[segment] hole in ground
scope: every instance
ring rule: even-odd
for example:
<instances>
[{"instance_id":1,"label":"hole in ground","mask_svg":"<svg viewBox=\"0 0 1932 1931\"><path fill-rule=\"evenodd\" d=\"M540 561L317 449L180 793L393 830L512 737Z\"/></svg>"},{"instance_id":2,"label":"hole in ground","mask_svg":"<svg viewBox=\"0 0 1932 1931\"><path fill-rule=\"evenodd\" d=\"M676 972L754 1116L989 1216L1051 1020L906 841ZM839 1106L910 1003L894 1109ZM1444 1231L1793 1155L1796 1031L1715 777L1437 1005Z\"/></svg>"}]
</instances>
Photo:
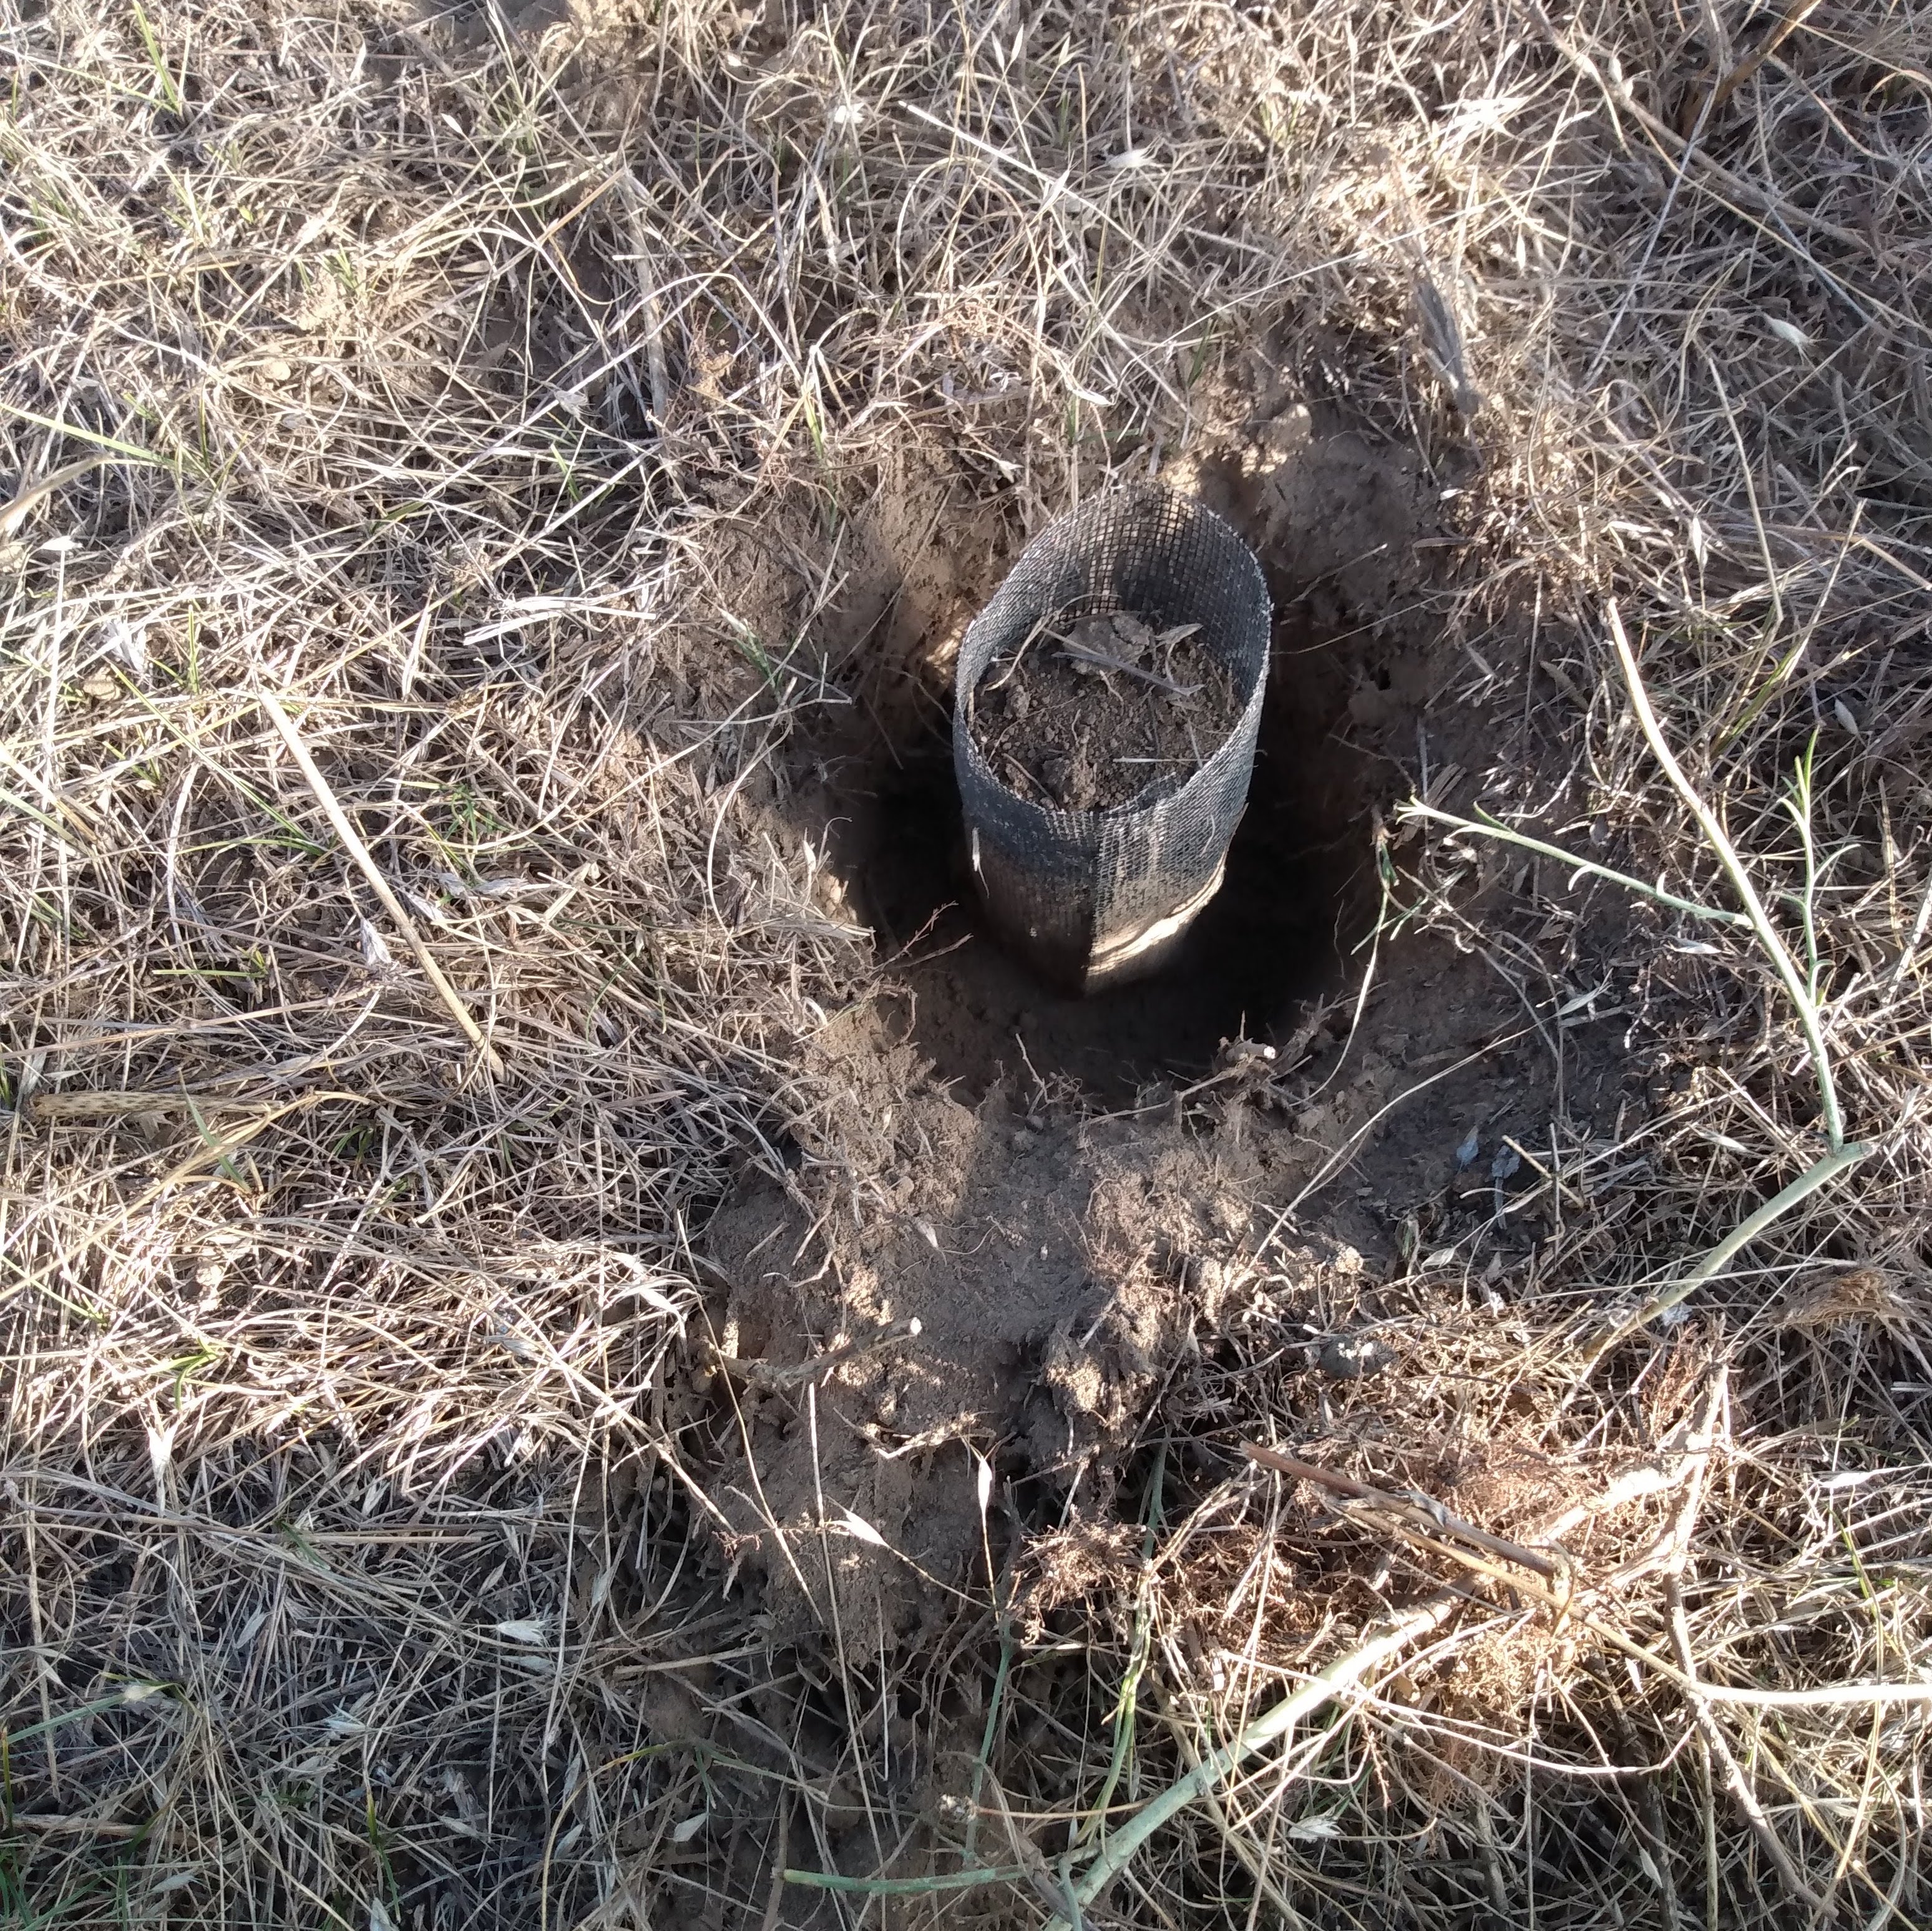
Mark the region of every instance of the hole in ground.
<instances>
[{"instance_id":1,"label":"hole in ground","mask_svg":"<svg viewBox=\"0 0 1932 1931\"><path fill-rule=\"evenodd\" d=\"M1298 604L1277 615L1267 702L1247 808L1230 850L1227 877L1172 964L1155 978L1082 1000L1058 993L1000 947L982 923L970 876L946 718L932 711L896 734L872 711L839 747L821 747L812 761L824 777L832 861L877 937L888 981L902 993L913 1038L941 1078L972 1101L1004 1077L1028 1097L1034 1081L1073 1083L1101 1105L1124 1103L1149 1080L1204 1072L1224 1039L1274 1039L1287 1031L1299 1003L1335 988L1375 914L1371 830L1374 808L1393 782L1393 767L1345 740L1350 691L1358 681L1359 637L1322 631Z\"/></svg>"},{"instance_id":2,"label":"hole in ground","mask_svg":"<svg viewBox=\"0 0 1932 1931\"><path fill-rule=\"evenodd\" d=\"M1378 905L1372 831L1376 811L1400 794L1426 730L1428 766L1480 765L1487 748L1432 701L1442 682L1442 573L1455 547L1442 535L1440 477L1418 451L1373 442L1329 409L1276 397L1235 442L1171 478L1230 520L1262 561L1276 606L1268 694L1247 808L1232 847L1227 879L1170 967L1153 979L1080 1000L1052 990L1003 950L981 924L965 856L949 746L951 651L960 623L982 607L1017 551L970 504L907 521L897 496L882 485L880 527L916 526L917 537L844 612L853 641L837 675L854 701L830 716L790 767L794 821L821 844L852 902L876 932L884 973L917 1046L960 1099L974 1103L1004 1079L1022 1102L1036 1097L1035 1081L1076 1087L1089 1102L1115 1107L1152 1080L1204 1072L1222 1039L1238 1036L1280 1043L1303 1006L1354 978Z\"/></svg>"}]
</instances>

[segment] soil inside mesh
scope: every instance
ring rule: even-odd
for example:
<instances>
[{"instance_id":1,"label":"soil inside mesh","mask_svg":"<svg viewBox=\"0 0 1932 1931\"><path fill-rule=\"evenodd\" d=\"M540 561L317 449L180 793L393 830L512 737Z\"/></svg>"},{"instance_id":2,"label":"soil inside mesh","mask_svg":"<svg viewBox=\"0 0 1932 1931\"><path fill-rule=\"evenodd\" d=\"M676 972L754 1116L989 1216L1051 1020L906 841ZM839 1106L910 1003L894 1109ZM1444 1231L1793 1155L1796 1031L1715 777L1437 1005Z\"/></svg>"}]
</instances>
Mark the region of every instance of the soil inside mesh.
<instances>
[{"instance_id":1,"label":"soil inside mesh","mask_svg":"<svg viewBox=\"0 0 1932 1931\"><path fill-rule=\"evenodd\" d=\"M1161 627L1130 612L1043 622L1012 650L994 657L973 694L972 731L996 777L1030 802L1073 811L1106 810L1130 804L1159 784L1184 780L1220 747L1240 718L1243 700L1228 667L1204 644L1198 625Z\"/></svg>"}]
</instances>

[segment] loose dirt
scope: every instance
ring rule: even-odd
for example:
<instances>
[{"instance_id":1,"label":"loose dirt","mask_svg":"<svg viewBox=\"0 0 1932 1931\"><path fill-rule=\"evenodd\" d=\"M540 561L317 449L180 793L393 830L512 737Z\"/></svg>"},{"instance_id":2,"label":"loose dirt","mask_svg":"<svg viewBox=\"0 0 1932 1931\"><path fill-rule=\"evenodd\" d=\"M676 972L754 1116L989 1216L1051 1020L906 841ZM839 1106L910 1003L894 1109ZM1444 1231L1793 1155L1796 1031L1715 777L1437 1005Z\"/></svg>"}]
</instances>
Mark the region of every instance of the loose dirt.
<instances>
[{"instance_id":1,"label":"loose dirt","mask_svg":"<svg viewBox=\"0 0 1932 1931\"><path fill-rule=\"evenodd\" d=\"M1016 1553L1016 1518L1106 1518L1120 1462L1161 1378L1201 1332L1216 1333L1252 1303L1256 1275L1234 1258L1260 1231L1278 1150L1268 1137L1176 1129L1174 1117L1093 1120L1003 1082L972 1105L952 1094L884 1010L860 1008L829 1028L820 1066L862 1094L859 1186L811 1211L815 1177L748 1185L712 1226L707 1250L720 1287L715 1390L727 1416L720 1498L732 1564L758 1579L779 1637L836 1627L862 1654L934 1634L961 1586L1004 1571ZM1337 1258L1324 1246L1306 1255L1311 1277Z\"/></svg>"},{"instance_id":2,"label":"loose dirt","mask_svg":"<svg viewBox=\"0 0 1932 1931\"><path fill-rule=\"evenodd\" d=\"M1043 623L1010 651L994 658L971 696L973 734L995 774L1030 802L1081 812L1124 807L1156 787L1173 787L1208 758L1239 721L1242 705L1233 677L1194 625L1160 628L1129 611Z\"/></svg>"},{"instance_id":3,"label":"loose dirt","mask_svg":"<svg viewBox=\"0 0 1932 1931\"><path fill-rule=\"evenodd\" d=\"M1496 1149L1547 1136L1551 1081L1514 991L1484 960L1432 939L1392 939L1378 949L1372 998L1353 1009L1379 904L1375 853L1378 818L1426 772L1453 800L1491 766L1509 727L1480 703L1447 700L1444 680L1461 660L1441 622L1456 547L1438 511L1446 481L1420 458L1278 397L1232 446L1170 481L1196 490L1255 545L1277 607L1270 683L1253 788L1224 887L1176 968L1148 985L1082 1001L1039 987L979 928L946 754L946 692L958 636L1024 539L955 478L903 470L854 530L854 582L831 619L860 642L842 661L850 696L786 766L782 822L826 854L827 900L874 933L877 979L810 1043L812 1065L848 1102L802 1141L788 1171L748 1174L706 1237L715 1285L708 1406L720 1556L787 1642L835 1638L856 1654L908 1654L993 1576L1047 1576L1040 1552L1116 1530L1118 1485L1175 1383L1244 1321L1305 1316L1313 1385L1374 1392L1400 1366L1377 1295L1419 1238L1446 1240L1497 1210ZM1158 687L1109 671L1110 689L1035 643L995 696L1059 683L1063 709L1118 744L1123 712L1186 716ZM1607 1117L1626 1101L1616 1061L1576 1030L1552 1103ZM1108 624L1108 634L1060 633L1094 655L1125 654L1181 685L1203 680L1190 644ZM1496 1237L1496 1292L1534 1254L1538 1222L1526 1214ZM996 714L1015 742L1052 707ZM1456 1157L1476 1129L1481 1164Z\"/></svg>"}]
</instances>

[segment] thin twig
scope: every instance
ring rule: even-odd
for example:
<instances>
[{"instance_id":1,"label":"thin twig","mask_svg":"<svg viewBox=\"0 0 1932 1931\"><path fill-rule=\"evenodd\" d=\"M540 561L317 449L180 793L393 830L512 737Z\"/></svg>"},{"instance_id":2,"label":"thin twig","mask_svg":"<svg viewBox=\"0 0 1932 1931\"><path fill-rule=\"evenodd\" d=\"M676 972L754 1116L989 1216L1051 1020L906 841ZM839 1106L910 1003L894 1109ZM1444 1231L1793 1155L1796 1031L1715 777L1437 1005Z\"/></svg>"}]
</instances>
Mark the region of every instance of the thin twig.
<instances>
[{"instance_id":1,"label":"thin twig","mask_svg":"<svg viewBox=\"0 0 1932 1931\"><path fill-rule=\"evenodd\" d=\"M106 454L96 454L78 458L20 490L8 502L0 505L0 539L10 536L33 507L66 484L115 458Z\"/></svg>"},{"instance_id":2,"label":"thin twig","mask_svg":"<svg viewBox=\"0 0 1932 1931\"><path fill-rule=\"evenodd\" d=\"M1820 1685L1804 1690L1784 1690L1711 1683L1681 1669L1590 1610L1579 1594L1561 1594L1540 1579L1502 1571L1486 1558L1436 1538L1425 1538L1406 1522L1396 1519L1391 1525L1429 1552L1449 1558L1466 1568L1532 1596L1560 1621L1572 1619L1634 1661L1654 1672L1687 1694L1717 1704L1768 1709L1805 1710L1869 1708L1898 1704L1932 1705L1932 1680L1858 1682Z\"/></svg>"},{"instance_id":3,"label":"thin twig","mask_svg":"<svg viewBox=\"0 0 1932 1931\"><path fill-rule=\"evenodd\" d=\"M1498 1538L1448 1512L1432 1498L1417 1495L1406 1498L1375 1489L1340 1472L1303 1462L1260 1444L1244 1441L1240 1452L1258 1465L1376 1505L1426 1531L1444 1531L1551 1579L1559 1575L1558 1566L1548 1558L1518 1543Z\"/></svg>"},{"instance_id":4,"label":"thin twig","mask_svg":"<svg viewBox=\"0 0 1932 1931\"><path fill-rule=\"evenodd\" d=\"M1062 657L1075 664L1120 672L1144 682L1167 694L1184 699L1197 694L1203 687L1198 683L1184 686L1160 673L1130 663L1089 646L1063 639Z\"/></svg>"},{"instance_id":5,"label":"thin twig","mask_svg":"<svg viewBox=\"0 0 1932 1931\"><path fill-rule=\"evenodd\" d=\"M470 1042L477 1049L480 1064L492 1080L502 1077L503 1063L470 1012L460 995L443 973L414 922L389 884L314 761L292 721L272 692L260 691L257 700L283 739L347 853L356 862L412 949L441 1000Z\"/></svg>"},{"instance_id":6,"label":"thin twig","mask_svg":"<svg viewBox=\"0 0 1932 1931\"><path fill-rule=\"evenodd\" d=\"M1815 10L1821 0L1789 0L1785 13L1757 48L1736 63L1712 88L1700 116L1706 118L1721 109L1738 88L1747 82L1774 55L1792 33Z\"/></svg>"},{"instance_id":7,"label":"thin twig","mask_svg":"<svg viewBox=\"0 0 1932 1931\"><path fill-rule=\"evenodd\" d=\"M1018 1867L987 1867L914 1879L861 1878L788 1868L782 1871L784 1882L806 1888L867 1896L914 1897L938 1892L971 1889L992 1885L1018 1885L1027 1882L1028 1873Z\"/></svg>"},{"instance_id":8,"label":"thin twig","mask_svg":"<svg viewBox=\"0 0 1932 1931\"><path fill-rule=\"evenodd\" d=\"M1804 1879L1777 1833L1714 1716L1709 1698L1700 1688L1688 1692L1686 1696L1702 1738L1741 1814L1776 1869L1788 1892L1808 1909L1816 1912L1822 1909L1824 1900ZM1672 1639L1683 1675L1694 1682L1697 1675L1678 1578L1671 1576L1666 1583Z\"/></svg>"}]
</instances>

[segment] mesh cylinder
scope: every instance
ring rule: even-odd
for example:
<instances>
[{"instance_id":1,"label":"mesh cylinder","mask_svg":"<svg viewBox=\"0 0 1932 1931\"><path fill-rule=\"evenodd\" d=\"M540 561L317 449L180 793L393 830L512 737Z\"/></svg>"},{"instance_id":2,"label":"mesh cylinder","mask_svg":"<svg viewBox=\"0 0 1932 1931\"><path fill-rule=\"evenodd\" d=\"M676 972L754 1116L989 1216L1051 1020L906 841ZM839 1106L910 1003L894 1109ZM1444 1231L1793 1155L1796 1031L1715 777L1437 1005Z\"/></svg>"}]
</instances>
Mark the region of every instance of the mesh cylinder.
<instances>
[{"instance_id":1,"label":"mesh cylinder","mask_svg":"<svg viewBox=\"0 0 1932 1931\"><path fill-rule=\"evenodd\" d=\"M1006 943L1054 984L1082 994L1144 976L1164 962L1221 883L1228 847L1244 807L1262 715L1272 612L1263 575L1250 550L1226 521L1197 502L1154 485L1140 485L1100 496L1052 525L1031 542L964 635L956 672L953 756L976 883L992 925ZM991 662L1020 643L1042 619L1056 626L1126 610L1158 628L1198 623L1200 641L1228 667L1244 706L1232 732L1192 773L1158 781L1126 805L1087 813L1040 805L1020 796L995 775L973 736L971 695Z\"/></svg>"}]
</instances>

